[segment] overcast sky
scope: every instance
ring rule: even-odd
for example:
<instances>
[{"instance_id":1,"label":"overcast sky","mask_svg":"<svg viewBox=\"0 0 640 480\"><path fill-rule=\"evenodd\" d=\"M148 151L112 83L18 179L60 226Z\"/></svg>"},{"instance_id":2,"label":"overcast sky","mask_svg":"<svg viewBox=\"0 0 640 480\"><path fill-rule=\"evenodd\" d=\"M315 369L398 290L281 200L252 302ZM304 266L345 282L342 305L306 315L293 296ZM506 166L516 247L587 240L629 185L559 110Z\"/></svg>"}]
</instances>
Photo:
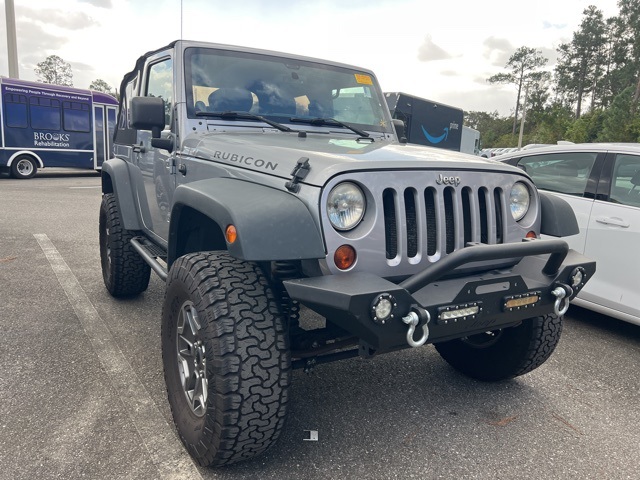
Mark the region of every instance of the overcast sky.
<instances>
[{"instance_id":1,"label":"overcast sky","mask_svg":"<svg viewBox=\"0 0 640 480\"><path fill-rule=\"evenodd\" d=\"M503 70L510 55L520 46L536 47L554 64L558 45L569 40L581 21L584 8L593 4L604 12L605 18L618 14L616 0L542 0L530 1L506 0L444 0L182 0L152 0L14 0L16 14L19 73L22 79L36 80L34 68L49 55L56 54L72 65L74 87L87 88L93 79L101 78L114 87L118 87L122 76L133 68L137 56L180 38L270 49L339 61L374 70L384 91L402 91L461 108L465 110L497 111L502 115L509 115L515 103L515 87L489 85L485 79ZM4 0L0 0L0 75L8 75Z\"/></svg>"}]
</instances>

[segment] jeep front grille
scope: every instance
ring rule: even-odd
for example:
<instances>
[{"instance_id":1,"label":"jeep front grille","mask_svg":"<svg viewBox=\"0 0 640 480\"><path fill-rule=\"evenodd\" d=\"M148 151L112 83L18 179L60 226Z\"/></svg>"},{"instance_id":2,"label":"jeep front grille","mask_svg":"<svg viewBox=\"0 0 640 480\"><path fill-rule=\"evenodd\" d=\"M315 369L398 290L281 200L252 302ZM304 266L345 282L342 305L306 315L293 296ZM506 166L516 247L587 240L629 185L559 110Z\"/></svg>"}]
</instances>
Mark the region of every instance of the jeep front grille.
<instances>
[{"instance_id":1,"label":"jeep front grille","mask_svg":"<svg viewBox=\"0 0 640 480\"><path fill-rule=\"evenodd\" d=\"M496 188L491 191L484 187L476 189L467 187L457 190L453 187L445 187L439 190L431 186L419 192L416 188L410 187L400 191L387 187L383 192L386 259L395 259L401 251L409 259L416 257L419 253L431 257L439 253L444 255L463 247L467 242L478 242L488 244L502 243L505 236L503 219L505 202L502 189ZM399 219L405 219L405 225L399 224ZM401 230L406 233L400 235Z\"/></svg>"},{"instance_id":2,"label":"jeep front grille","mask_svg":"<svg viewBox=\"0 0 640 480\"><path fill-rule=\"evenodd\" d=\"M326 268L333 273L338 273L332 258L341 245L349 244L357 253L356 263L351 270L369 272L387 278L401 277L419 272L453 252L463 248L469 243L499 244L522 241L529 230L539 230L539 207L537 195L532 195L530 214L522 221L516 223L509 211L509 194L515 181L527 183L532 193L536 189L524 175L505 171L459 170L435 171L426 170L360 171L344 173L331 179L323 189L321 200L321 218L327 253ZM335 185L345 181L353 182L361 186L367 202L363 221L352 231L338 231L331 227L325 208L328 194ZM439 178L454 179L445 184L437 184ZM485 262L476 267L494 266L496 262Z\"/></svg>"}]
</instances>

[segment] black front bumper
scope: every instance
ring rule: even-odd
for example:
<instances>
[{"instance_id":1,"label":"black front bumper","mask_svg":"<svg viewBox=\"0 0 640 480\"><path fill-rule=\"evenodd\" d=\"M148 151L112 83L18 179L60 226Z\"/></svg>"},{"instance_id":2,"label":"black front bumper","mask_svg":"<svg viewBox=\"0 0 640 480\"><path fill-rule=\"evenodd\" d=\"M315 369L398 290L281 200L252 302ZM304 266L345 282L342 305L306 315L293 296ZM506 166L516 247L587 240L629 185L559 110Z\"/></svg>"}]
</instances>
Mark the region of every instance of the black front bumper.
<instances>
[{"instance_id":1,"label":"black front bumper","mask_svg":"<svg viewBox=\"0 0 640 480\"><path fill-rule=\"evenodd\" d=\"M595 262L568 248L566 241L555 240L527 240L520 243L497 245L474 244L452 253L418 273L397 284L370 273L350 273L285 281L284 284L291 298L297 300L360 339L362 343L374 350L382 352L407 346L407 325L401 320L411 311L427 311L430 317L428 344L515 325L524 319L554 313L557 299L552 291L560 286L573 298L595 272ZM508 259L517 259L514 267L458 277L447 278L456 269L476 262ZM393 316L383 323L374 318L373 307L377 297L389 294L394 303ZM478 306L478 314L452 319L443 318L445 311L465 308ZM539 297L535 304L508 307L508 301L526 297ZM580 268L584 279L581 284L571 288L571 276ZM427 322L427 315L422 315L415 334L421 331L420 326Z\"/></svg>"}]
</instances>

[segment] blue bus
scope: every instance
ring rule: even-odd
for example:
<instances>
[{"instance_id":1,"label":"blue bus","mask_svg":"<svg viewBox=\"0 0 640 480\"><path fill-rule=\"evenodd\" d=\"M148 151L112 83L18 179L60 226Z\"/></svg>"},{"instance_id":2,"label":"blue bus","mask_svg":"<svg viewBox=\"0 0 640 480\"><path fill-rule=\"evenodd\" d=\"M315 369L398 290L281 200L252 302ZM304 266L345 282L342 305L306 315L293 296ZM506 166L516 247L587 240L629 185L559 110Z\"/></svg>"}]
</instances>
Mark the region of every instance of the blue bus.
<instances>
[{"instance_id":1,"label":"blue bus","mask_svg":"<svg viewBox=\"0 0 640 480\"><path fill-rule=\"evenodd\" d=\"M22 179L32 178L40 167L68 167L99 170L103 162L111 156L113 132L116 122L117 100L111 95L87 90L0 77L0 171L9 172L12 177Z\"/></svg>"}]
</instances>

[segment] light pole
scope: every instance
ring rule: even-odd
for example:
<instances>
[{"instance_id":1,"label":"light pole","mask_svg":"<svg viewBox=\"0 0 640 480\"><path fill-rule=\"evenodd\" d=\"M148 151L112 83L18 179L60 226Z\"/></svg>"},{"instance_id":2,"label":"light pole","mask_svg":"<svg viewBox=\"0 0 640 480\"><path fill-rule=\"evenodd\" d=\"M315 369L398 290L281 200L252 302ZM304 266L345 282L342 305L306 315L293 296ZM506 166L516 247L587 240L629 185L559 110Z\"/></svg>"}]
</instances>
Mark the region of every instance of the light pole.
<instances>
[{"instance_id":1,"label":"light pole","mask_svg":"<svg viewBox=\"0 0 640 480\"><path fill-rule=\"evenodd\" d=\"M17 54L16 28L15 23L15 19L14 0L5 0L5 8L7 32L8 67L9 71L9 78L19 78Z\"/></svg>"},{"instance_id":2,"label":"light pole","mask_svg":"<svg viewBox=\"0 0 640 480\"><path fill-rule=\"evenodd\" d=\"M523 132L526 114L526 110L529 84L525 84L525 93L523 105L522 110L522 115L520 125L518 145L519 150L522 146Z\"/></svg>"}]
</instances>

